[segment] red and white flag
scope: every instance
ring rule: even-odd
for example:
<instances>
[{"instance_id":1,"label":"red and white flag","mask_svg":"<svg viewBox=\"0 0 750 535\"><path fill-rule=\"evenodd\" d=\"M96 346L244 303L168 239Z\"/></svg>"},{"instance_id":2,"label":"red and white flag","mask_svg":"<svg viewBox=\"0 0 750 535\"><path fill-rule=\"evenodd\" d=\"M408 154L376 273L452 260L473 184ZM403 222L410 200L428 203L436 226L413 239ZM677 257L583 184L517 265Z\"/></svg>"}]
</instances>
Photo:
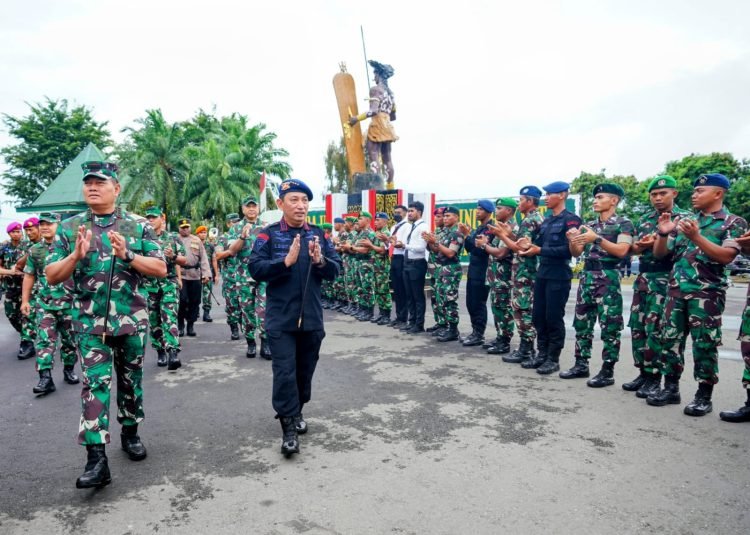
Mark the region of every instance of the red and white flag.
<instances>
[{"instance_id":1,"label":"red and white flag","mask_svg":"<svg viewBox=\"0 0 750 535\"><path fill-rule=\"evenodd\" d=\"M260 178L259 188L259 192L260 200L259 198L260 206L260 212L265 211L266 207L266 176L265 171L263 171Z\"/></svg>"}]
</instances>

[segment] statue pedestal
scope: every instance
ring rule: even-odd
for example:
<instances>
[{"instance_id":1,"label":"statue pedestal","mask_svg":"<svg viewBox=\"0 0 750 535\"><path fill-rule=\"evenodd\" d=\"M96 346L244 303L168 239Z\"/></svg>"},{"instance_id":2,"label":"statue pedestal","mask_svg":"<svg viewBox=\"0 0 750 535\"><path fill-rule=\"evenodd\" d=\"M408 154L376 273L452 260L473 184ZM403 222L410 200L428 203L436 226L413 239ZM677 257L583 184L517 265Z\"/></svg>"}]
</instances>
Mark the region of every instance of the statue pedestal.
<instances>
[{"instance_id":1,"label":"statue pedestal","mask_svg":"<svg viewBox=\"0 0 750 535\"><path fill-rule=\"evenodd\" d=\"M349 193L360 193L364 190L384 190L384 178L379 174L367 172L369 173L355 173L352 178L352 189Z\"/></svg>"}]
</instances>

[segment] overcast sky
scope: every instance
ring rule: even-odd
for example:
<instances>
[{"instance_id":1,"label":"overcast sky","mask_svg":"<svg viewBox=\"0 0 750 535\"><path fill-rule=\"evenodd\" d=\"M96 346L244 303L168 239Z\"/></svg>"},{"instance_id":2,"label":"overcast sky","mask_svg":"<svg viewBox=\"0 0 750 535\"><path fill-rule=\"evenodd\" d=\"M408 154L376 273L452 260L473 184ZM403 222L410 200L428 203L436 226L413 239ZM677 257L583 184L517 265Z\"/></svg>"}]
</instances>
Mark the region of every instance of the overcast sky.
<instances>
[{"instance_id":1,"label":"overcast sky","mask_svg":"<svg viewBox=\"0 0 750 535\"><path fill-rule=\"evenodd\" d=\"M737 157L750 157L750 30L750 1L518 1L409 2L297 1L271 2L115 1L3 0L0 13L0 112L16 115L27 114L26 102L37 102L47 96L93 107L96 120L108 121L115 138L148 108L161 108L169 121L186 120L201 108L223 114L240 112L278 134L278 145L288 150L295 177L308 181L317 196L324 188L324 154L327 144L342 134L331 80L343 60L355 78L360 101L368 95L359 25L364 26L368 56L396 68L390 85L396 96L399 117L394 125L401 139L392 147L397 185L413 192L436 191L439 200L515 194L522 185L572 179L582 170L635 175L643 180L661 170L665 162L694 152L729 151ZM12 214L7 205L2 205L3 220ZM0 145L10 142L2 131Z\"/></svg>"}]
</instances>

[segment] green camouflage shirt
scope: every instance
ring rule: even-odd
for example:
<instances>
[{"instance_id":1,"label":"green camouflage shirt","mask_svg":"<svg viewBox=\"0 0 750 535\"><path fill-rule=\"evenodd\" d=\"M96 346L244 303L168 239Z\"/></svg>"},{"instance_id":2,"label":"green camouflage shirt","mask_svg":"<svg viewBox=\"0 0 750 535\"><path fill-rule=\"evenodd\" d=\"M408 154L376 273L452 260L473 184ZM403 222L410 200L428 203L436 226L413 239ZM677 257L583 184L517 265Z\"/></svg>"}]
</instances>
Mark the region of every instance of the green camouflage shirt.
<instances>
[{"instance_id":1,"label":"green camouflage shirt","mask_svg":"<svg viewBox=\"0 0 750 535\"><path fill-rule=\"evenodd\" d=\"M382 242L378 239L374 230L368 228L358 232L357 240L361 240L368 239L374 246L378 247L382 245ZM367 253L361 253L357 255L361 261L368 263L374 263L376 260L378 255L376 251L369 249Z\"/></svg>"},{"instance_id":2,"label":"green camouflage shirt","mask_svg":"<svg viewBox=\"0 0 750 535\"><path fill-rule=\"evenodd\" d=\"M229 234L228 243L230 244L239 239L243 231L245 225L250 225L251 229L245 242L239 252L234 256L235 264L235 281L242 283L249 281L253 281L249 271L248 264L249 257L252 252L253 246L264 225L258 221L251 223L245 219L243 219L229 230Z\"/></svg>"},{"instance_id":3,"label":"green camouflage shirt","mask_svg":"<svg viewBox=\"0 0 750 535\"><path fill-rule=\"evenodd\" d=\"M700 298L711 297L718 291L724 291L727 286L727 279L724 265L711 259L692 241L679 232L676 237L670 237L668 243L669 249L673 252L675 262L669 284L668 296L685 298ZM701 235L713 243L725 247L733 248L740 252L740 247L736 240L747 231L748 225L743 218L729 213L725 208L707 215L700 213L690 217L698 222Z\"/></svg>"},{"instance_id":4,"label":"green camouflage shirt","mask_svg":"<svg viewBox=\"0 0 750 535\"><path fill-rule=\"evenodd\" d=\"M527 213L519 225L516 235L517 239L526 238L533 244L538 237L541 226L543 222L543 218L538 210L534 209ZM512 268L513 274L513 280L520 281L529 281L534 279L537 271L538 261L538 256L524 257L526 256L515 255L513 259L513 264Z\"/></svg>"},{"instance_id":5,"label":"green camouflage shirt","mask_svg":"<svg viewBox=\"0 0 750 535\"><path fill-rule=\"evenodd\" d=\"M131 251L136 254L164 260L162 252L151 225L144 219L118 209L114 214L106 216L96 216L87 211L67 219L59 224L48 263L62 260L74 251L79 225L85 225L93 234L87 255L79 261L72 276L74 284L73 330L83 334L98 335L105 334L112 336L140 334L148 327L147 299L142 289L144 278L139 272L111 254L111 245L106 232L115 230L124 236ZM114 266L110 306L107 310L107 291L109 275L113 260ZM105 316L107 320L106 334L104 328Z\"/></svg>"},{"instance_id":6,"label":"green camouflage shirt","mask_svg":"<svg viewBox=\"0 0 750 535\"><path fill-rule=\"evenodd\" d=\"M627 217L615 214L605 221L598 218L585 224L597 234L608 241L614 243L632 243L635 230L633 224ZM604 269L616 269L622 259L615 256L604 250L601 246L594 243L590 243L585 246L583 256L584 260L600 261L605 266Z\"/></svg>"},{"instance_id":7,"label":"green camouflage shirt","mask_svg":"<svg viewBox=\"0 0 750 535\"><path fill-rule=\"evenodd\" d=\"M238 264L236 256L228 256L222 260L223 265L222 270L222 275L225 285L236 282L237 280L237 266ZM226 251L234 240L230 236L231 231L240 224L239 223L234 225L226 232L219 237L216 244L215 253L223 252Z\"/></svg>"},{"instance_id":8,"label":"green camouflage shirt","mask_svg":"<svg viewBox=\"0 0 750 535\"><path fill-rule=\"evenodd\" d=\"M72 278L66 281L55 285L48 285L44 269L53 251L53 243L48 243L42 240L40 242L33 245L30 250L28 259L25 268L23 272L35 276L35 290L40 301L41 306L46 310L64 310L72 307L74 286Z\"/></svg>"},{"instance_id":9,"label":"green camouflage shirt","mask_svg":"<svg viewBox=\"0 0 750 535\"><path fill-rule=\"evenodd\" d=\"M143 288L149 293L157 292L163 283L163 281L168 281L177 282L177 269L176 256L185 256L186 254L184 246L176 233L169 232L164 229L158 236L154 231L154 236L163 253L167 247L171 248L175 255L172 259L164 258L167 265L167 276L164 280L151 277L145 277Z\"/></svg>"},{"instance_id":10,"label":"green camouflage shirt","mask_svg":"<svg viewBox=\"0 0 750 535\"><path fill-rule=\"evenodd\" d=\"M4 269L12 269L24 254L28 246L23 239L15 247L10 240L4 243L0 251L0 260ZM3 276L2 279L3 290L7 293L20 295L21 291L23 277L15 276Z\"/></svg>"},{"instance_id":11,"label":"green camouflage shirt","mask_svg":"<svg viewBox=\"0 0 750 535\"><path fill-rule=\"evenodd\" d=\"M443 265L459 263L460 261L460 253L464 246L465 241L465 237L459 230L457 224L452 227L444 228L440 239L439 244L450 249L456 253L453 257L448 257L442 253L439 253L436 258L437 265Z\"/></svg>"},{"instance_id":12,"label":"green camouflage shirt","mask_svg":"<svg viewBox=\"0 0 750 535\"><path fill-rule=\"evenodd\" d=\"M511 251L502 258L496 258L490 254L486 280L487 284L491 286L495 281L500 280L510 281L512 273L512 267L515 255ZM489 245L495 248L506 249L506 245L498 236L492 236ZM514 235L519 231L513 219L507 222L511 227L511 231Z\"/></svg>"},{"instance_id":13,"label":"green camouflage shirt","mask_svg":"<svg viewBox=\"0 0 750 535\"><path fill-rule=\"evenodd\" d=\"M642 215L636 228L634 237L634 241L638 241L650 235L655 235L658 230L658 220L660 213L654 209ZM669 264L673 263L671 256L663 259L656 259L653 254L653 249L649 248L640 253L640 265ZM671 212L673 218L677 216L682 217L690 216L692 213L682 209L674 205Z\"/></svg>"}]
</instances>

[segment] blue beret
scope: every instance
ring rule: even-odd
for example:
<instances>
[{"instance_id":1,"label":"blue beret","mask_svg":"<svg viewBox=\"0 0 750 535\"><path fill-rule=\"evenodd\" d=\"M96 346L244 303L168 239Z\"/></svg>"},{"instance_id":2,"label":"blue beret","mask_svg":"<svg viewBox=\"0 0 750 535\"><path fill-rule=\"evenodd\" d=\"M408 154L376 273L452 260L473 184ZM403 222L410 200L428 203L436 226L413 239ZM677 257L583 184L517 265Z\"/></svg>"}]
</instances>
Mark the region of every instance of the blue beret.
<instances>
[{"instance_id":1,"label":"blue beret","mask_svg":"<svg viewBox=\"0 0 750 535\"><path fill-rule=\"evenodd\" d=\"M298 179L290 179L282 181L279 187L279 197L282 199L285 194L294 192L298 192L306 194L309 202L313 200L313 194L309 187L305 183Z\"/></svg>"},{"instance_id":2,"label":"blue beret","mask_svg":"<svg viewBox=\"0 0 750 535\"><path fill-rule=\"evenodd\" d=\"M489 213L493 214L495 210L495 206L493 202L487 199L480 199L478 202L478 207L481 208Z\"/></svg>"},{"instance_id":3,"label":"blue beret","mask_svg":"<svg viewBox=\"0 0 750 535\"><path fill-rule=\"evenodd\" d=\"M526 186L520 190L520 195L530 197L539 198L542 196L542 192L538 187L531 185L533 186Z\"/></svg>"},{"instance_id":4,"label":"blue beret","mask_svg":"<svg viewBox=\"0 0 750 535\"><path fill-rule=\"evenodd\" d=\"M730 181L725 175L717 173L711 174L704 174L699 177L694 181L693 185L694 187L705 186L713 186L722 188L728 190L730 187Z\"/></svg>"},{"instance_id":5,"label":"blue beret","mask_svg":"<svg viewBox=\"0 0 750 535\"><path fill-rule=\"evenodd\" d=\"M543 188L547 193L561 193L569 190L570 186L568 183L561 181L556 181L549 184Z\"/></svg>"},{"instance_id":6,"label":"blue beret","mask_svg":"<svg viewBox=\"0 0 750 535\"><path fill-rule=\"evenodd\" d=\"M334 220L334 223L341 223L341 224L345 223L345 221L344 219L340 217L336 217Z\"/></svg>"},{"instance_id":7,"label":"blue beret","mask_svg":"<svg viewBox=\"0 0 750 535\"><path fill-rule=\"evenodd\" d=\"M389 219L389 217L387 213L383 212L377 212L375 217L379 219Z\"/></svg>"}]
</instances>

